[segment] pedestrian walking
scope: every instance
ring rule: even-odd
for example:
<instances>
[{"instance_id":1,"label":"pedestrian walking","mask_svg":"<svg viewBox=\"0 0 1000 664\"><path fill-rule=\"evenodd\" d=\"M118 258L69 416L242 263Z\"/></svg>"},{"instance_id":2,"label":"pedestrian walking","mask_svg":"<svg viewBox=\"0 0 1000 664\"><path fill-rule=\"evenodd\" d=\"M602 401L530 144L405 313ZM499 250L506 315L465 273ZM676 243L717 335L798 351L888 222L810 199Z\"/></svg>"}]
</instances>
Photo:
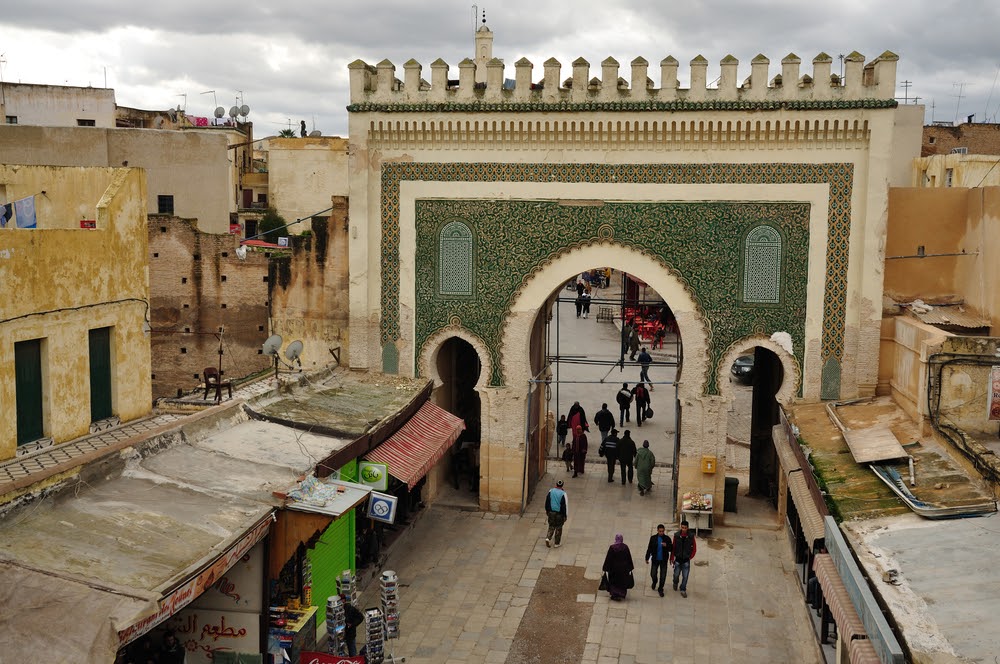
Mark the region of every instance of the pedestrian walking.
<instances>
[{"instance_id":1,"label":"pedestrian walking","mask_svg":"<svg viewBox=\"0 0 1000 664\"><path fill-rule=\"evenodd\" d=\"M634 396L637 418L637 423L640 428L643 422L646 418L646 409L650 406L651 400L649 391L643 383L638 383L632 391Z\"/></svg>"},{"instance_id":2,"label":"pedestrian walking","mask_svg":"<svg viewBox=\"0 0 1000 664\"><path fill-rule=\"evenodd\" d=\"M683 598L687 598L687 587L690 570L690 561L695 557L697 548L696 539L689 531L689 523L684 519L680 525L680 529L675 533L672 541L671 560L674 566L673 571L673 590L679 590ZM678 589L678 580L681 584Z\"/></svg>"},{"instance_id":3,"label":"pedestrian walking","mask_svg":"<svg viewBox=\"0 0 1000 664\"><path fill-rule=\"evenodd\" d=\"M591 301L592 296L590 292L585 292L581 297L583 298L582 305L583 318L586 319L589 317Z\"/></svg>"},{"instance_id":4,"label":"pedestrian walking","mask_svg":"<svg viewBox=\"0 0 1000 664\"><path fill-rule=\"evenodd\" d=\"M565 447L562 453L562 459L565 463L566 467L566 471L569 472L572 470L572 466L574 455L572 443L568 443Z\"/></svg>"},{"instance_id":5,"label":"pedestrian walking","mask_svg":"<svg viewBox=\"0 0 1000 664\"><path fill-rule=\"evenodd\" d=\"M360 610L350 603L350 597L346 594L341 595L343 601L345 614L345 629L344 638L348 651L348 657L355 657L357 654L357 649L356 640L358 627L364 623L364 617Z\"/></svg>"},{"instance_id":6,"label":"pedestrian walking","mask_svg":"<svg viewBox=\"0 0 1000 664\"><path fill-rule=\"evenodd\" d=\"M637 451L636 445L630 434L630 430L625 430L624 434L618 443L617 448L618 459L621 467L621 479L623 486L626 482L626 476L629 483L633 483L634 473L633 466Z\"/></svg>"},{"instance_id":7,"label":"pedestrian walking","mask_svg":"<svg viewBox=\"0 0 1000 664\"><path fill-rule=\"evenodd\" d=\"M663 597L670 555L672 550L672 542L670 536L665 533L665 528L664 524L659 524L654 535L650 537L645 556L645 562L650 564L650 574L652 582L652 589L658 590L659 596Z\"/></svg>"},{"instance_id":8,"label":"pedestrian walking","mask_svg":"<svg viewBox=\"0 0 1000 664\"><path fill-rule=\"evenodd\" d=\"M601 444L598 451L600 456L605 458L608 470L608 482L614 482L614 473L617 462L617 448L619 440L616 429L612 429L609 435Z\"/></svg>"},{"instance_id":9,"label":"pedestrian walking","mask_svg":"<svg viewBox=\"0 0 1000 664\"><path fill-rule=\"evenodd\" d=\"M656 462L654 453L650 450L650 445L648 440L644 440L642 448L638 449L636 456L635 463L637 479L637 484L640 495L643 495L651 490L653 485L651 474Z\"/></svg>"},{"instance_id":10,"label":"pedestrian walking","mask_svg":"<svg viewBox=\"0 0 1000 664\"><path fill-rule=\"evenodd\" d=\"M639 380L649 383L650 379L648 373L649 368L652 361L652 358L647 349L643 346L638 356L638 361L641 367Z\"/></svg>"},{"instance_id":11,"label":"pedestrian walking","mask_svg":"<svg viewBox=\"0 0 1000 664\"><path fill-rule=\"evenodd\" d=\"M633 393L629 388L627 383L623 383L622 388L616 395L616 400L619 406L620 411L619 426L624 428L624 423L630 421L630 410L633 397Z\"/></svg>"},{"instance_id":12,"label":"pedestrian walking","mask_svg":"<svg viewBox=\"0 0 1000 664\"><path fill-rule=\"evenodd\" d=\"M575 401L569 411L568 416L569 428L570 432L575 432L576 427L579 426L583 427L584 431L589 431L589 423L585 411L578 401Z\"/></svg>"},{"instance_id":13,"label":"pedestrian walking","mask_svg":"<svg viewBox=\"0 0 1000 664\"><path fill-rule=\"evenodd\" d=\"M636 355L639 349L639 337L638 332L635 326L630 326L630 334L628 340L628 347L631 361L636 361Z\"/></svg>"},{"instance_id":14,"label":"pedestrian walking","mask_svg":"<svg viewBox=\"0 0 1000 664\"><path fill-rule=\"evenodd\" d=\"M566 415L562 415L557 425L557 450L566 444L566 440L569 430L569 423L566 418Z\"/></svg>"},{"instance_id":15,"label":"pedestrian walking","mask_svg":"<svg viewBox=\"0 0 1000 664\"><path fill-rule=\"evenodd\" d=\"M573 458L574 462L573 469L573 477L575 478L580 474L584 474L586 456L588 449L588 443L586 434L581 426L577 426L574 431L573 446Z\"/></svg>"},{"instance_id":16,"label":"pedestrian walking","mask_svg":"<svg viewBox=\"0 0 1000 664\"><path fill-rule=\"evenodd\" d=\"M614 426L614 416L608 408L607 403L603 403L601 409L594 415L594 421L600 431L602 443L606 440L610 432Z\"/></svg>"},{"instance_id":17,"label":"pedestrian walking","mask_svg":"<svg viewBox=\"0 0 1000 664\"><path fill-rule=\"evenodd\" d=\"M634 566L632 556L628 546L624 543L622 534L616 534L614 543L608 549L602 569L607 575L610 595L612 600L619 601L626 599L628 590L634 586L633 570Z\"/></svg>"},{"instance_id":18,"label":"pedestrian walking","mask_svg":"<svg viewBox=\"0 0 1000 664\"><path fill-rule=\"evenodd\" d=\"M622 357L628 350L630 340L634 331L631 321L625 321L623 324L621 340L621 351Z\"/></svg>"},{"instance_id":19,"label":"pedestrian walking","mask_svg":"<svg viewBox=\"0 0 1000 664\"><path fill-rule=\"evenodd\" d=\"M580 318L583 311L584 301L585 292L579 292L579 293L575 301L576 313L576 318ZM577 289L580 291L580 288Z\"/></svg>"},{"instance_id":20,"label":"pedestrian walking","mask_svg":"<svg viewBox=\"0 0 1000 664\"><path fill-rule=\"evenodd\" d=\"M548 528L545 542L547 547L551 547L553 543L556 548L560 547L563 527L568 517L568 498L563 488L564 484L562 480L558 480L555 487L548 492L545 501L545 508L548 520Z\"/></svg>"}]
</instances>

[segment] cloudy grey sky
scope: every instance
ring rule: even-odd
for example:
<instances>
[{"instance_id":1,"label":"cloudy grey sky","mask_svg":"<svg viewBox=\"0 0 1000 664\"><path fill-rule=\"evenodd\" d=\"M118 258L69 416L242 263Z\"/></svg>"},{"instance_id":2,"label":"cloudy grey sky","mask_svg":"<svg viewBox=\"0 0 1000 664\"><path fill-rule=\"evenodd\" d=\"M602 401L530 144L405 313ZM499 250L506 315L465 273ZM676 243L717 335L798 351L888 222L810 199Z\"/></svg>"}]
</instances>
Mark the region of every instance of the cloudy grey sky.
<instances>
[{"instance_id":1,"label":"cloudy grey sky","mask_svg":"<svg viewBox=\"0 0 1000 664\"><path fill-rule=\"evenodd\" d=\"M457 78L457 62L473 55L473 4L451 0L300 1L292 3L220 3L180 0L158 3L123 3L116 0L35 0L6 3L0 17L2 74L5 81L103 87L114 87L119 105L160 110L180 104L191 115L211 116L216 104L228 108L239 98L250 107L256 137L271 135L302 120L327 135L347 135L348 63L359 58L373 65L388 57L403 78L402 64L412 57L424 65L423 78L430 79L430 63L440 57L453 66L449 76ZM656 2L633 0L506 0L494 4L479 0L495 35L494 55L505 60L507 77L514 78L513 63L524 55L535 64L534 80L542 78L542 62L553 56L563 63L562 79L570 76L570 63L581 55L591 63L591 77L600 75L600 62L610 55L622 64L622 75L628 78L628 62L640 55L651 63L650 74L659 86L658 61L671 54L681 62L681 85L687 87L687 63L699 53L709 59L709 81L719 76L718 62L729 53L740 59L739 81L750 74L750 60L760 52L771 59L771 77L780 71L780 60L792 51L803 60L803 73L811 73L811 61L820 51L830 54L838 71L838 56L860 51L869 61L888 49L900 55L896 95L903 98L902 80L912 81L908 95L926 106L925 122L962 120L974 112L976 121L1000 119L1000 90L995 88L1000 67L1000 3L995 0L849 0L819 4L802 0L663 0Z\"/></svg>"}]
</instances>

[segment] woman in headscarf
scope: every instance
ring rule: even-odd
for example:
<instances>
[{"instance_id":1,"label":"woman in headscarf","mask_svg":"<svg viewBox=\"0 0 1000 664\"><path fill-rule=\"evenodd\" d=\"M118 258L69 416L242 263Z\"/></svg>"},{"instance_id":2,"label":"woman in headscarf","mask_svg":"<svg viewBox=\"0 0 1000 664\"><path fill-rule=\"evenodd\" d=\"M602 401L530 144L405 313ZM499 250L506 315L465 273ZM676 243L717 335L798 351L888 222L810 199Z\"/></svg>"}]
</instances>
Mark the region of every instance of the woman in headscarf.
<instances>
[{"instance_id":1,"label":"woman in headscarf","mask_svg":"<svg viewBox=\"0 0 1000 664\"><path fill-rule=\"evenodd\" d=\"M585 431L589 431L589 425L585 411L577 400L571 407L568 413L568 419L570 431L575 432L577 426L581 426Z\"/></svg>"},{"instance_id":2,"label":"woman in headscarf","mask_svg":"<svg viewBox=\"0 0 1000 664\"><path fill-rule=\"evenodd\" d=\"M628 546L623 543L623 534L616 534L614 543L608 549L602 570L608 575L609 591L612 600L624 600L627 595L628 589L634 586L632 571L634 567L631 553Z\"/></svg>"},{"instance_id":3,"label":"woman in headscarf","mask_svg":"<svg viewBox=\"0 0 1000 664\"><path fill-rule=\"evenodd\" d=\"M637 452L635 459L635 465L637 480L638 492L642 495L651 490L653 483L651 479L652 470L655 465L655 457L650 448L649 440L643 440L643 446Z\"/></svg>"},{"instance_id":4,"label":"woman in headscarf","mask_svg":"<svg viewBox=\"0 0 1000 664\"><path fill-rule=\"evenodd\" d=\"M584 473L585 461L588 448L587 437L582 426L577 425L574 430L573 447L573 463L574 477Z\"/></svg>"}]
</instances>

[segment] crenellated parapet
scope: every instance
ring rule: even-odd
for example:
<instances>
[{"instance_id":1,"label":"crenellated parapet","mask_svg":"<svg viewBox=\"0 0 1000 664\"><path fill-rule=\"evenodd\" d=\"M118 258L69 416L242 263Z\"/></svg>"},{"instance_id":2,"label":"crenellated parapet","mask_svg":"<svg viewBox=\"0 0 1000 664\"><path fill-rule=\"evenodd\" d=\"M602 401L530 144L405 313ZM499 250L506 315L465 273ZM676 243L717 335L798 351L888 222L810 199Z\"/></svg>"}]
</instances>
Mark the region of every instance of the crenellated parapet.
<instances>
[{"instance_id":1,"label":"crenellated parapet","mask_svg":"<svg viewBox=\"0 0 1000 664\"><path fill-rule=\"evenodd\" d=\"M610 57L600 63L600 76L590 77L591 64L581 57L571 63L570 75L563 80L562 64L553 57L542 64L542 75L536 80L533 63L523 57L514 64L513 81L506 75L504 62L495 57L480 65L468 58L457 64L457 73L441 58L431 63L431 82L423 78L422 65L414 60L404 63L404 79L397 78L395 65L386 59L374 66L358 59L350 64L350 112L474 111L502 112L609 110L655 111L710 110L880 108L897 106L894 99L898 56L888 50L866 65L864 55L854 52L844 58L844 77L832 73L832 57L822 52L813 59L812 73L801 72L801 61L794 53L784 57L772 78L770 60L761 54L750 62L750 74L740 82L738 60L730 54L721 60L718 78L709 70L709 61L700 55L690 61L690 88L679 88L679 62L670 55L660 62L660 87L656 87L649 75L650 64L642 57L632 60L630 77L622 77L619 62ZM485 75L476 67L485 67Z\"/></svg>"}]
</instances>

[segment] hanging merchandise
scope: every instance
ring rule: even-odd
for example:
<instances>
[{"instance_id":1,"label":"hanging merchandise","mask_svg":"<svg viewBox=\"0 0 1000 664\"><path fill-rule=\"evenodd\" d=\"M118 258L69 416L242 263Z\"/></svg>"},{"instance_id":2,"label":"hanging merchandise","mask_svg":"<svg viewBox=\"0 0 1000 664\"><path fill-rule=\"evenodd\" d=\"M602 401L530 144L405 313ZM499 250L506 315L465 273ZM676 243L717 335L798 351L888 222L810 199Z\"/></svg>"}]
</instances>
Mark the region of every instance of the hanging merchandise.
<instances>
[{"instance_id":1,"label":"hanging merchandise","mask_svg":"<svg viewBox=\"0 0 1000 664\"><path fill-rule=\"evenodd\" d=\"M379 608L370 608L365 611L365 622L367 634L366 653L368 664L382 664L385 658L385 646L384 637L385 625L383 613Z\"/></svg>"},{"instance_id":2,"label":"hanging merchandise","mask_svg":"<svg viewBox=\"0 0 1000 664\"><path fill-rule=\"evenodd\" d=\"M400 618L399 610L398 580L395 571L385 570L381 576L381 602L385 623L385 635L387 639L399 638L399 622Z\"/></svg>"},{"instance_id":3,"label":"hanging merchandise","mask_svg":"<svg viewBox=\"0 0 1000 664\"><path fill-rule=\"evenodd\" d=\"M342 596L351 604L357 606L358 594L356 579L351 573L350 569L343 571L337 579L338 594Z\"/></svg>"},{"instance_id":4,"label":"hanging merchandise","mask_svg":"<svg viewBox=\"0 0 1000 664\"><path fill-rule=\"evenodd\" d=\"M348 655L345 636L346 630L346 623L344 603L340 595L334 595L328 598L326 618L327 624L327 630L329 637L327 650L329 654L342 655Z\"/></svg>"},{"instance_id":5,"label":"hanging merchandise","mask_svg":"<svg viewBox=\"0 0 1000 664\"><path fill-rule=\"evenodd\" d=\"M312 586L313 582L312 573L312 564L308 557L304 557L302 562L301 577L301 582L302 591L301 602L302 606L307 607L312 606Z\"/></svg>"}]
</instances>

